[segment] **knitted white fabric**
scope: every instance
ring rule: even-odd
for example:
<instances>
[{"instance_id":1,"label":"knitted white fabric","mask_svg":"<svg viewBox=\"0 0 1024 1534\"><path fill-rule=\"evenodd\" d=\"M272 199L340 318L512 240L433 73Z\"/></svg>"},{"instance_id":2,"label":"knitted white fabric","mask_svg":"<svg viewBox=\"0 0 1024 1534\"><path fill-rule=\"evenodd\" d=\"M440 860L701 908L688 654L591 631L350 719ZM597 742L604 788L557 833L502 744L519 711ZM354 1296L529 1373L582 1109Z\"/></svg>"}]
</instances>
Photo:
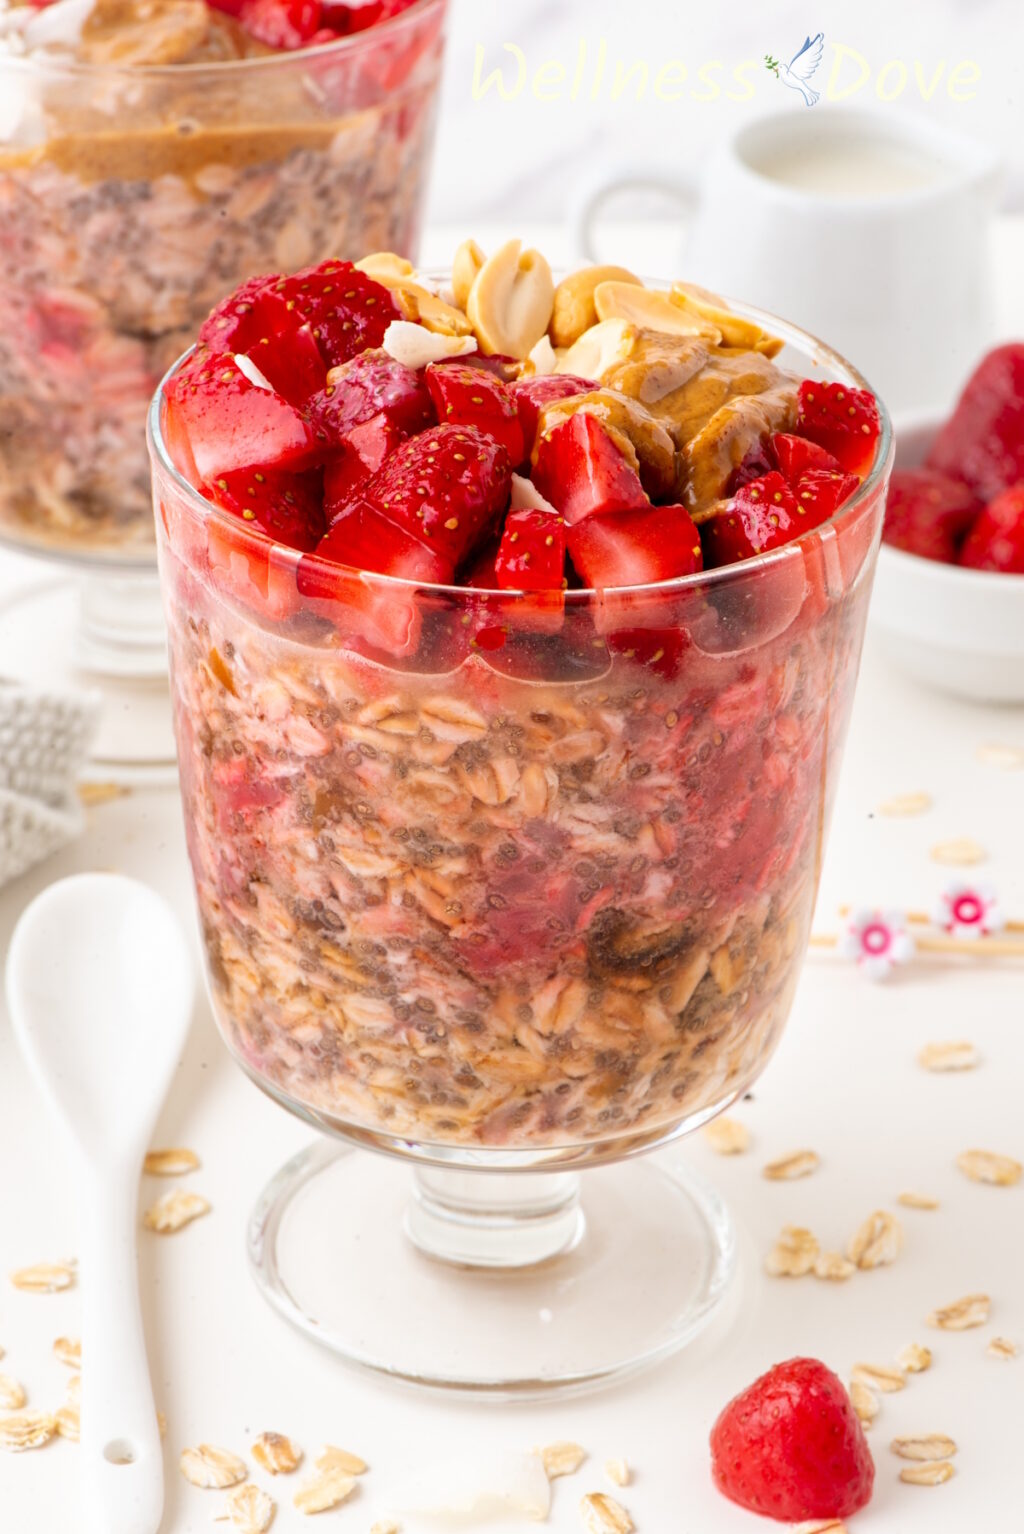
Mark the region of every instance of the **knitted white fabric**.
<instances>
[{"instance_id":1,"label":"knitted white fabric","mask_svg":"<svg viewBox=\"0 0 1024 1534\"><path fill-rule=\"evenodd\" d=\"M81 833L84 819L75 784L97 724L100 701L90 694L48 693L27 689L0 678L0 886L10 881Z\"/></svg>"}]
</instances>

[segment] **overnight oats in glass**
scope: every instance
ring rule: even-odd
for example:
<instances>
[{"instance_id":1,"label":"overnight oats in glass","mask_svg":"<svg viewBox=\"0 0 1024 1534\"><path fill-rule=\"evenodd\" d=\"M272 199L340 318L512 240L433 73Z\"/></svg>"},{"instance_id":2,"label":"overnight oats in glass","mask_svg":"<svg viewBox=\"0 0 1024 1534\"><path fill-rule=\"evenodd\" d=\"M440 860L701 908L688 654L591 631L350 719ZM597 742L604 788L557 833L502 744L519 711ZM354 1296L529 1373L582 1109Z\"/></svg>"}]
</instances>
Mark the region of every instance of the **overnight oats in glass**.
<instances>
[{"instance_id":1,"label":"overnight oats in glass","mask_svg":"<svg viewBox=\"0 0 1024 1534\"><path fill-rule=\"evenodd\" d=\"M214 1009L232 1053L266 1092L323 1129L420 1162L416 1212L407 1223L417 1248L473 1266L526 1263L493 1235L495 1194L486 1197L490 1235L466 1236L477 1184L561 1185L565 1176L521 1173L615 1161L702 1124L751 1085L779 1040L806 945L835 779L855 682L890 458L889 433L875 400L848 366L797 330L684 283L654 289L618 268L592 268L556 283L543 257L513 241L488 255L467 241L443 281L430 281L387 253L253 284L219 306L157 395L150 426L185 819ZM571 1249L566 1223L534 1188L533 1230L549 1216L561 1237L533 1256ZM305 327L327 348L326 371L306 370ZM517 1171L511 1180L467 1174L436 1167ZM438 1381L438 1368L410 1364L397 1372ZM510 1193L506 1223L527 1220ZM657 1356L631 1340L622 1355Z\"/></svg>"},{"instance_id":2,"label":"overnight oats in glass","mask_svg":"<svg viewBox=\"0 0 1024 1534\"><path fill-rule=\"evenodd\" d=\"M361 6L320 0L0 0L0 537L32 550L115 565L152 565L153 530L144 435L146 409L156 383L224 292L253 274L383 245L408 253L414 250L433 132L446 0L370 0Z\"/></svg>"}]
</instances>

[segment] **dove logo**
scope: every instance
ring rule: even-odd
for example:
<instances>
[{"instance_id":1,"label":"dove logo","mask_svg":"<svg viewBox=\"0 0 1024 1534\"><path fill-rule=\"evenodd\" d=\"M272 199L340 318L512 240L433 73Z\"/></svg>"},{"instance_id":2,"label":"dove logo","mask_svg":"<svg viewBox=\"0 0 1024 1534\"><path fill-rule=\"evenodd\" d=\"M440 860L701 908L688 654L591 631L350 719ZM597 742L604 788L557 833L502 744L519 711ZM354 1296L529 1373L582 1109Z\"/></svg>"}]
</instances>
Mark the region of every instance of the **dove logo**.
<instances>
[{"instance_id":1,"label":"dove logo","mask_svg":"<svg viewBox=\"0 0 1024 1534\"><path fill-rule=\"evenodd\" d=\"M787 65L765 54L765 66L786 86L800 93L808 107L814 106L819 100L820 92L812 88L810 83L821 63L824 46L824 32L819 32L813 38L808 36L802 46Z\"/></svg>"}]
</instances>

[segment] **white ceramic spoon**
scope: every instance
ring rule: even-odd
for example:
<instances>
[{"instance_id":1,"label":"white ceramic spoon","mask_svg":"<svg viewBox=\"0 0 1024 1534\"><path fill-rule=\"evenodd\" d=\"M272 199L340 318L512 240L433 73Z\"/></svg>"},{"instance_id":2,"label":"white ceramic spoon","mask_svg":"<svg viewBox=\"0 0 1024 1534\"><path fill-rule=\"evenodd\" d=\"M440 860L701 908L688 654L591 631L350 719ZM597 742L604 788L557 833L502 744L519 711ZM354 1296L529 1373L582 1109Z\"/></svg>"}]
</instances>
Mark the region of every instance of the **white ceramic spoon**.
<instances>
[{"instance_id":1,"label":"white ceramic spoon","mask_svg":"<svg viewBox=\"0 0 1024 1534\"><path fill-rule=\"evenodd\" d=\"M138 1290L137 1249L139 1175L145 1152L189 1029L194 995L194 967L181 927L167 904L144 884L118 875L85 874L54 883L25 910L15 930L7 959L7 997L14 1028L29 1068L71 1140L79 1181L83 1353L81 1431L84 1509L88 1525L100 1534L155 1534L162 1519L164 1493L162 1451L147 1362Z\"/></svg>"}]
</instances>

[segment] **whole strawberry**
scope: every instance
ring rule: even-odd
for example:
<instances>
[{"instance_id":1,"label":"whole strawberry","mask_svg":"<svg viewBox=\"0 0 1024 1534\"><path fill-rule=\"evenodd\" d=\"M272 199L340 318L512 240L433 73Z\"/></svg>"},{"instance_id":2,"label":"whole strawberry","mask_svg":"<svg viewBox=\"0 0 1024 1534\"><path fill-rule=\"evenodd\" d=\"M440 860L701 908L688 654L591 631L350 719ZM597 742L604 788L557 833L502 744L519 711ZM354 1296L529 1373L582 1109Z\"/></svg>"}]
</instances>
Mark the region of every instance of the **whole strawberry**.
<instances>
[{"instance_id":1,"label":"whole strawberry","mask_svg":"<svg viewBox=\"0 0 1024 1534\"><path fill-rule=\"evenodd\" d=\"M727 1497L751 1511L785 1522L848 1517L863 1508L871 1499L875 1470L862 1428L840 1379L819 1360L797 1357L772 1368L726 1405L710 1433L714 1484Z\"/></svg>"}]
</instances>

